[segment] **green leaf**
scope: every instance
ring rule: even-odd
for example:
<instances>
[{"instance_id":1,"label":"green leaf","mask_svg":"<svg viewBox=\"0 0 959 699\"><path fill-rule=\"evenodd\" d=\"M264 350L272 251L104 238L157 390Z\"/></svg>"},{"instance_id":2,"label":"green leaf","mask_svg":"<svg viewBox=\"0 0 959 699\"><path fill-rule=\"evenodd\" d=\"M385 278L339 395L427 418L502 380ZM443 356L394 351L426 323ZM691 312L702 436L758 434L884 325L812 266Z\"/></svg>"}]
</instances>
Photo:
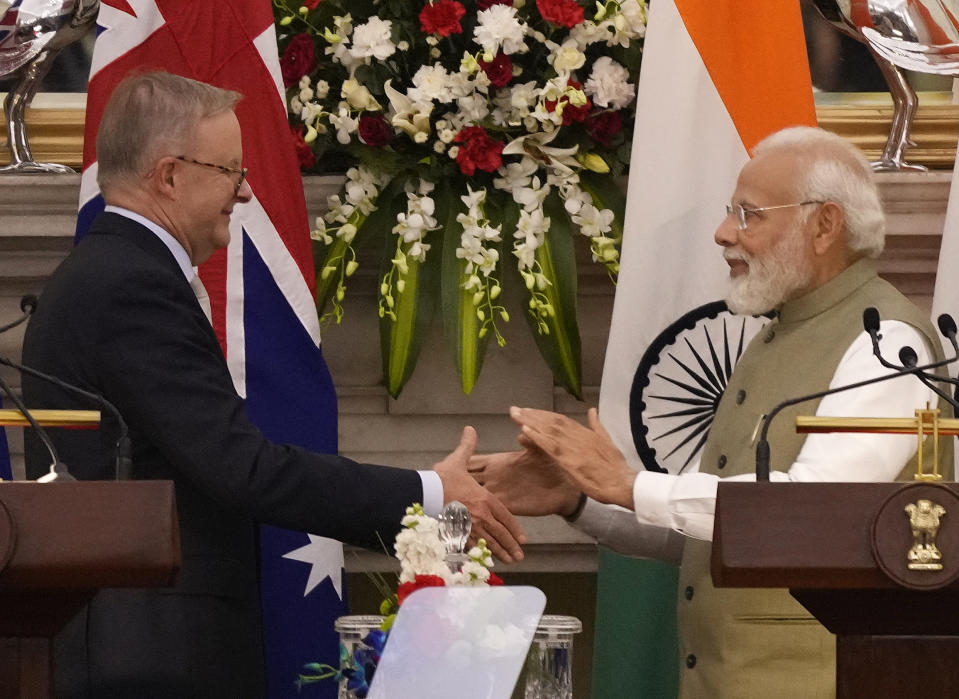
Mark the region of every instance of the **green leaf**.
<instances>
[{"instance_id":1,"label":"green leaf","mask_svg":"<svg viewBox=\"0 0 959 699\"><path fill-rule=\"evenodd\" d=\"M437 185L437 209L442 213L436 218L445 223L442 255L441 288L441 299L444 328L448 346L452 348L463 391L468 395L473 390L481 369L489 338L489 333L479 336L482 323L477 316L476 309L472 302L472 292L464 289L466 261L456 257L456 249L460 246L463 229L455 217L465 208L458 195L454 194L448 182L444 181Z\"/></svg>"},{"instance_id":2,"label":"green leaf","mask_svg":"<svg viewBox=\"0 0 959 699\"><path fill-rule=\"evenodd\" d=\"M581 341L578 328L576 304L577 298L577 271L572 231L569 219L557 192L553 189L544 202L545 213L550 219L550 227L543 244L537 249L535 257L541 271L551 283L545 288L536 292L544 295L554 312L542 318L534 318L530 312L525 314L540 354L551 369L555 380L574 396L582 401ZM544 322L548 332L539 332L538 320Z\"/></svg>"},{"instance_id":3,"label":"green leaf","mask_svg":"<svg viewBox=\"0 0 959 699\"><path fill-rule=\"evenodd\" d=\"M442 240L440 231L433 231L427 234L424 241L432 246L423 262L406 257L408 271L401 276L399 270L393 267L392 260L396 252L396 237L391 231L398 213L406 209L408 198L402 194L405 183L415 174L406 172L394 179L379 197L384 204L376 213L384 212L385 218L374 220L374 214L368 219L367 224L373 223L384 230L387 240L383 247L384 253L381 266L381 281L392 271L389 293L393 296L392 317L386 315L380 318L380 340L384 382L390 395L396 398L412 374L417 362L422 340L428 330L434 311L436 299L439 293L439 262ZM404 288L401 293L396 285L399 279L403 280ZM402 249L407 250L412 245L404 243Z\"/></svg>"},{"instance_id":4,"label":"green leaf","mask_svg":"<svg viewBox=\"0 0 959 699\"><path fill-rule=\"evenodd\" d=\"M433 314L438 282L437 265L431 255L435 257L439 252L435 246L429 251L425 263L407 257L408 272L401 277L405 284L403 292L398 292L394 283L391 290L394 300L393 312L396 320L387 316L380 318L380 336L384 381L391 396L396 398L412 374L417 361L422 341L427 331ZM391 255L386 255L383 266L384 274L391 269ZM432 244L435 236L432 232L425 239Z\"/></svg>"}]
</instances>

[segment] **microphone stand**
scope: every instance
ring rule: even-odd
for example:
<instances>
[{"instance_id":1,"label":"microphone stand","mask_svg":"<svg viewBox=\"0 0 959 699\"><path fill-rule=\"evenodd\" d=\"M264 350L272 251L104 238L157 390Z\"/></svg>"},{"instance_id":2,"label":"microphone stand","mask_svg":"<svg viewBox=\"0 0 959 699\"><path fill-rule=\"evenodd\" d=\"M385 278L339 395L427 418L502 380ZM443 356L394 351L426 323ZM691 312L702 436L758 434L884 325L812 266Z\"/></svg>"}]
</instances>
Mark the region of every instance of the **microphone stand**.
<instances>
[{"instance_id":1,"label":"microphone stand","mask_svg":"<svg viewBox=\"0 0 959 699\"><path fill-rule=\"evenodd\" d=\"M773 418L786 407L840 392L908 375L914 375L928 387L952 406L954 411L959 412L959 404L936 387L931 385L932 381L949 383L957 386L957 395L959 395L959 382L950 378L928 373L932 369L943 367L959 360L959 343L956 339L956 324L946 313L939 317L939 329L952 343L955 353L954 357L920 366L896 366L883 358L879 350L879 315L875 308L868 308L863 312L864 329L872 339L874 353L884 367L894 369L893 373L787 400L778 404L764 417L759 439L756 446L756 482L769 482L770 448L767 437L769 426ZM910 349L914 357L916 351Z\"/></svg>"}]
</instances>

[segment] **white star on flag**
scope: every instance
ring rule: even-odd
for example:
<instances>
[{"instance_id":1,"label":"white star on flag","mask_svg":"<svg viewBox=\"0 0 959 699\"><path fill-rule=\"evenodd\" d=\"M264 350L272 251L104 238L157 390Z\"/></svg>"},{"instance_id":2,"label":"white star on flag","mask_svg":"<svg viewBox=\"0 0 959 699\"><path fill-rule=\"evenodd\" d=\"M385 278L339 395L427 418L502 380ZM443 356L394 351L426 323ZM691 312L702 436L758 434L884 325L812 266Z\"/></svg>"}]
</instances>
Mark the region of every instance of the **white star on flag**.
<instances>
[{"instance_id":1,"label":"white star on flag","mask_svg":"<svg viewBox=\"0 0 959 699\"><path fill-rule=\"evenodd\" d=\"M285 558L311 564L311 569L304 593L304 598L327 577L331 580L338 597L342 600L342 570L344 566L343 548L341 542L328 538L307 534L311 543L282 555Z\"/></svg>"}]
</instances>

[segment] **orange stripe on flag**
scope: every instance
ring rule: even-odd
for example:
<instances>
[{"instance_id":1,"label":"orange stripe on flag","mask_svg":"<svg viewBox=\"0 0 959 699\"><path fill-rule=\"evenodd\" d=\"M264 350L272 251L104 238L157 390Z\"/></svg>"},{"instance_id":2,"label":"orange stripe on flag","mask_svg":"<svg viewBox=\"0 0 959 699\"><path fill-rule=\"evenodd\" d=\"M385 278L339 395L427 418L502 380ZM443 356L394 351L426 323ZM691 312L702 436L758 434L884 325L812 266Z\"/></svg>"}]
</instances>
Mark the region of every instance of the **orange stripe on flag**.
<instances>
[{"instance_id":1,"label":"orange stripe on flag","mask_svg":"<svg viewBox=\"0 0 959 699\"><path fill-rule=\"evenodd\" d=\"M676 0L676 4L688 32L748 152L764 137L784 127L795 125L817 125L816 117L798 0L793 2L778 0Z\"/></svg>"}]
</instances>

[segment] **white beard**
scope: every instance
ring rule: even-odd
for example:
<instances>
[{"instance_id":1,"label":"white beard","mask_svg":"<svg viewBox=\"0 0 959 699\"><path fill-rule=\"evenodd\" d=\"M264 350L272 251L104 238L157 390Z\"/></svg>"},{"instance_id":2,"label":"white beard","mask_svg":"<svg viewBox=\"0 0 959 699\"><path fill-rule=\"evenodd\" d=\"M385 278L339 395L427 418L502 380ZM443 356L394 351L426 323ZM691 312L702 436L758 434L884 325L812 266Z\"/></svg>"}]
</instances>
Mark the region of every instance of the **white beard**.
<instances>
[{"instance_id":1,"label":"white beard","mask_svg":"<svg viewBox=\"0 0 959 699\"><path fill-rule=\"evenodd\" d=\"M758 315L777 308L794 296L796 292L808 286L813 276L812 264L803 248L803 238L797 225L790 230L761 258L747 254L741 251L729 250L724 251L724 258L744 260L748 265L747 273L730 279L730 285L726 297L727 304L731 311L738 314Z\"/></svg>"}]
</instances>

